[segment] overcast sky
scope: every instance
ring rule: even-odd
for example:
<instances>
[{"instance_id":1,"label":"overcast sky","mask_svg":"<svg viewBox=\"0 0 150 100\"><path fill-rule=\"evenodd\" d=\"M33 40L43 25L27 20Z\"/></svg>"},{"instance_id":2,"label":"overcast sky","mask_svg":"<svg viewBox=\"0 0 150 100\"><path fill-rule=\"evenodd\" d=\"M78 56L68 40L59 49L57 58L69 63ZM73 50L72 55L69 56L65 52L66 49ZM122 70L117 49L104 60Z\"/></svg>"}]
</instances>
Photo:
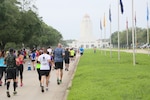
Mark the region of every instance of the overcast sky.
<instances>
[{"instance_id":1,"label":"overcast sky","mask_svg":"<svg viewBox=\"0 0 150 100\"><path fill-rule=\"evenodd\" d=\"M109 7L111 4L112 24L112 32L114 32L118 30L118 0L36 0L36 5L38 9L39 16L43 17L43 21L47 24L58 30L62 35L64 39L78 39L80 36L80 25L84 15L87 14L90 16L92 23L92 28L93 36L94 36L98 39L99 37L100 39L102 35L104 39L104 29L101 34L100 28L100 18L103 22L104 12L106 16L106 37L107 39L110 35L110 30L109 25L110 27L109 20ZM134 0L134 11L136 11L137 25L138 27L147 28L147 22L146 18L147 14L147 1L150 9L150 0ZM127 26L131 27L132 25L132 7L132 0L122 0L124 8L124 12L123 16L120 12L120 31L125 30L126 28L126 19L128 16L129 25Z\"/></svg>"}]
</instances>

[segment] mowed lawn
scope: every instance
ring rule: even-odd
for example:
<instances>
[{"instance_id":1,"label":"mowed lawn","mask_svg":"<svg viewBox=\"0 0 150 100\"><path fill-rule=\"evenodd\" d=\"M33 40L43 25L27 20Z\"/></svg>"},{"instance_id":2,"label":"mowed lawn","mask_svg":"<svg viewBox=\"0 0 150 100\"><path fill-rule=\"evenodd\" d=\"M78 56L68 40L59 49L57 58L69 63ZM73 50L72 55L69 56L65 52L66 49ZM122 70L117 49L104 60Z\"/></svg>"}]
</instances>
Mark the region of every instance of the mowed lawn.
<instances>
[{"instance_id":1,"label":"mowed lawn","mask_svg":"<svg viewBox=\"0 0 150 100\"><path fill-rule=\"evenodd\" d=\"M72 87L68 88L70 89L67 100L150 100L150 56L147 55L149 54L136 54L136 66L133 66L133 54L131 53L120 52L120 61L118 61L118 52L112 52L112 59L110 56L110 52L108 51L103 51L101 52L100 50L93 54L93 50L85 50L84 54L80 59L72 84Z\"/></svg>"}]
</instances>

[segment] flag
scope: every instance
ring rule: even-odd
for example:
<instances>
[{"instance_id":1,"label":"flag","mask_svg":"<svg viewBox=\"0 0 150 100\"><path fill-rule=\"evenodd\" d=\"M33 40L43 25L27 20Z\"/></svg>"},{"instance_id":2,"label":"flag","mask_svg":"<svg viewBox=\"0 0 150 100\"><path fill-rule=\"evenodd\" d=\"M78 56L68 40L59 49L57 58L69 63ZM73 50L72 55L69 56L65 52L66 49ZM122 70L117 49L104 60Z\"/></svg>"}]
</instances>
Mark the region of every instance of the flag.
<instances>
[{"instance_id":1,"label":"flag","mask_svg":"<svg viewBox=\"0 0 150 100\"><path fill-rule=\"evenodd\" d=\"M149 14L148 3L147 6L147 22L149 19Z\"/></svg>"},{"instance_id":2,"label":"flag","mask_svg":"<svg viewBox=\"0 0 150 100\"><path fill-rule=\"evenodd\" d=\"M100 19L100 28L102 31L102 24Z\"/></svg>"},{"instance_id":3,"label":"flag","mask_svg":"<svg viewBox=\"0 0 150 100\"><path fill-rule=\"evenodd\" d=\"M121 13L123 14L124 11L123 6L122 0L120 0L120 1Z\"/></svg>"},{"instance_id":4,"label":"flag","mask_svg":"<svg viewBox=\"0 0 150 100\"><path fill-rule=\"evenodd\" d=\"M105 13L104 15L103 26L106 27L106 22Z\"/></svg>"},{"instance_id":5,"label":"flag","mask_svg":"<svg viewBox=\"0 0 150 100\"><path fill-rule=\"evenodd\" d=\"M111 8L109 8L109 21L111 22L112 21L111 18Z\"/></svg>"}]
</instances>

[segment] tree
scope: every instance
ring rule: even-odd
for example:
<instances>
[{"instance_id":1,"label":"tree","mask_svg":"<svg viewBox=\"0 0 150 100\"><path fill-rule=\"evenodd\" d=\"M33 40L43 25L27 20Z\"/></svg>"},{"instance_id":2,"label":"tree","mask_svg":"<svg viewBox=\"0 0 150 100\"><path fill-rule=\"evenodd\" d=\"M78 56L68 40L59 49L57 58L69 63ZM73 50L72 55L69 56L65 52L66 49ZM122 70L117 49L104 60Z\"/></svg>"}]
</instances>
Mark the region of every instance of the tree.
<instances>
[{"instance_id":1,"label":"tree","mask_svg":"<svg viewBox=\"0 0 150 100\"><path fill-rule=\"evenodd\" d=\"M1 21L0 28L0 36L1 44L1 48L5 48L4 47L7 42L12 42L16 43L20 42L21 38L22 40L22 35L19 31L16 26L17 26L17 21L19 17L19 10L17 6L15 6L15 3L18 1L14 0L3 0L5 1L1 1L0 6L0 23Z\"/></svg>"}]
</instances>

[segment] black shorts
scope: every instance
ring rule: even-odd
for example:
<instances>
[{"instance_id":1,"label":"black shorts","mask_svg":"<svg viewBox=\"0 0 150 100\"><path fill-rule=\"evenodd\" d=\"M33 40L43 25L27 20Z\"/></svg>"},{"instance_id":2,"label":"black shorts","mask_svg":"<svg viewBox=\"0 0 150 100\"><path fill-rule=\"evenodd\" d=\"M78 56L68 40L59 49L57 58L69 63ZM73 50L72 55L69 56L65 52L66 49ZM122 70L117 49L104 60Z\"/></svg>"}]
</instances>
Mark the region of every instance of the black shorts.
<instances>
[{"instance_id":1,"label":"black shorts","mask_svg":"<svg viewBox=\"0 0 150 100\"><path fill-rule=\"evenodd\" d=\"M50 70L40 70L40 76L49 76Z\"/></svg>"},{"instance_id":2,"label":"black shorts","mask_svg":"<svg viewBox=\"0 0 150 100\"><path fill-rule=\"evenodd\" d=\"M80 53L80 55L83 55L83 53Z\"/></svg>"},{"instance_id":3,"label":"black shorts","mask_svg":"<svg viewBox=\"0 0 150 100\"><path fill-rule=\"evenodd\" d=\"M70 56L70 58L73 58L75 56Z\"/></svg>"},{"instance_id":4,"label":"black shorts","mask_svg":"<svg viewBox=\"0 0 150 100\"><path fill-rule=\"evenodd\" d=\"M32 60L32 62L35 62L35 60Z\"/></svg>"},{"instance_id":5,"label":"black shorts","mask_svg":"<svg viewBox=\"0 0 150 100\"><path fill-rule=\"evenodd\" d=\"M6 71L7 75L7 79L16 79L16 68L7 68Z\"/></svg>"},{"instance_id":6,"label":"black shorts","mask_svg":"<svg viewBox=\"0 0 150 100\"><path fill-rule=\"evenodd\" d=\"M65 59L65 64L69 64L70 62L70 60L69 59Z\"/></svg>"},{"instance_id":7,"label":"black shorts","mask_svg":"<svg viewBox=\"0 0 150 100\"><path fill-rule=\"evenodd\" d=\"M55 69L63 69L63 62L55 62Z\"/></svg>"}]
</instances>

